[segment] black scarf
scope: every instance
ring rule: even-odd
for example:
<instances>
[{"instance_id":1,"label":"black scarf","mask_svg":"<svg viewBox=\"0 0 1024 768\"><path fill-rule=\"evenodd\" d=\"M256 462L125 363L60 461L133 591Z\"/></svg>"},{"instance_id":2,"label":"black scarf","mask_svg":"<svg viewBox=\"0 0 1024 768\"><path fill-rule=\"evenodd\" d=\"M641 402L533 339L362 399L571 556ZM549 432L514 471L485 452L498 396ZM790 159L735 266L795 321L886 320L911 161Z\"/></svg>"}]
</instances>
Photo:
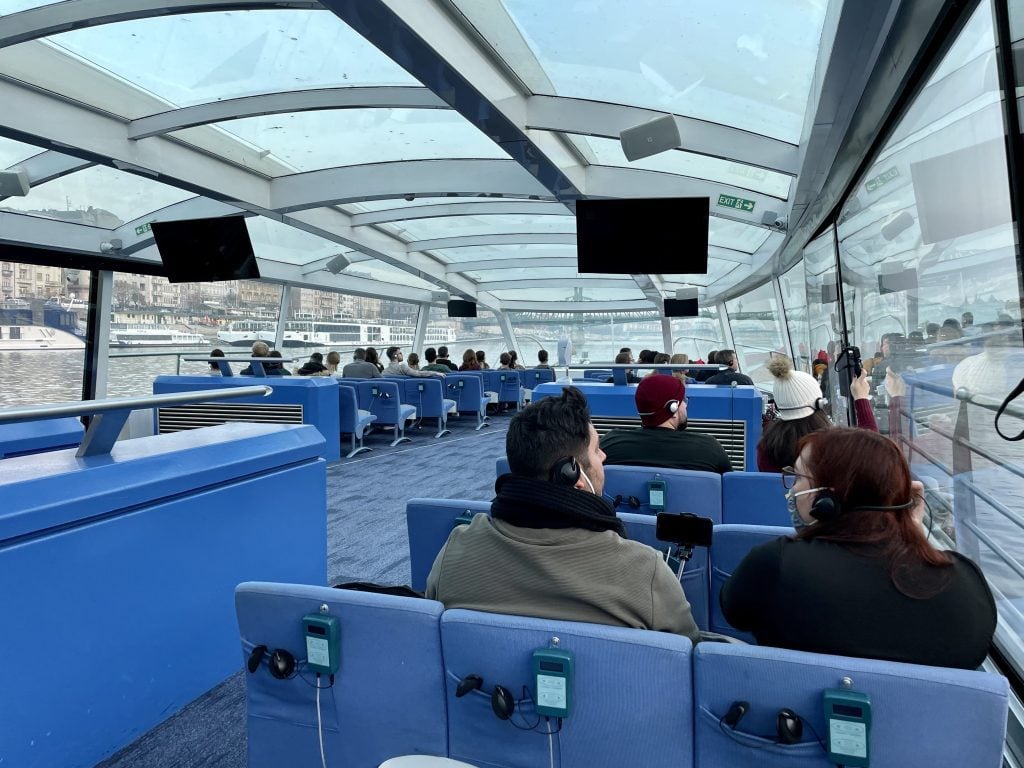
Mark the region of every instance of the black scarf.
<instances>
[{"instance_id":1,"label":"black scarf","mask_svg":"<svg viewBox=\"0 0 1024 768\"><path fill-rule=\"evenodd\" d=\"M555 529L578 528L599 532L609 530L613 531L623 538L627 538L625 526L617 517L611 504L602 497L551 482L507 474L499 477L495 485L497 495L492 502L491 515L514 526L537 529Z\"/></svg>"}]
</instances>

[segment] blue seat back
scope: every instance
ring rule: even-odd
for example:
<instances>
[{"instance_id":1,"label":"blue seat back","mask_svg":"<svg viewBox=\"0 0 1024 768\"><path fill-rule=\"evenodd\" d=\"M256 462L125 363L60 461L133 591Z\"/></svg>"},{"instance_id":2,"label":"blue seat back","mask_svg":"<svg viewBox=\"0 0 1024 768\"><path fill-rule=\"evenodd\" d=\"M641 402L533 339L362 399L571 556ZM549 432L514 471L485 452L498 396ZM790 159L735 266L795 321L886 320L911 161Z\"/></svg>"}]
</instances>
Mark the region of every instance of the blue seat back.
<instances>
[{"instance_id":1,"label":"blue seat back","mask_svg":"<svg viewBox=\"0 0 1024 768\"><path fill-rule=\"evenodd\" d=\"M516 370L497 370L499 386L498 390L499 396L499 402L506 403L514 403L518 404L520 402L521 386L520 372Z\"/></svg>"},{"instance_id":2,"label":"blue seat back","mask_svg":"<svg viewBox=\"0 0 1024 768\"><path fill-rule=\"evenodd\" d=\"M555 373L554 369L549 367L550 368L535 368L529 370L533 371L536 377L536 384L551 382L555 382Z\"/></svg>"},{"instance_id":3,"label":"blue seat back","mask_svg":"<svg viewBox=\"0 0 1024 768\"><path fill-rule=\"evenodd\" d=\"M249 582L238 585L234 598L242 645L239 658L244 661L256 645L289 650L298 660L307 657L301 619L307 613L318 613L323 603L340 622L340 666L332 687L321 677L320 701L325 753L330 766L375 766L392 757L418 753L444 755L447 750L445 695L438 624L444 606L434 601L302 585ZM320 765L314 674L306 671L286 681L273 678L265 661L253 674L246 674L246 706L248 726L248 768L271 768Z\"/></svg>"},{"instance_id":4,"label":"blue seat back","mask_svg":"<svg viewBox=\"0 0 1024 768\"><path fill-rule=\"evenodd\" d=\"M710 561L710 591L709 595L710 615L710 623L708 628L712 631L730 635L752 643L756 642L752 635L735 629L726 621L720 607L719 596L721 589L750 550L759 545L786 536L791 536L795 533L792 526L772 526L723 524L715 526Z\"/></svg>"},{"instance_id":5,"label":"blue seat back","mask_svg":"<svg viewBox=\"0 0 1024 768\"><path fill-rule=\"evenodd\" d=\"M446 398L456 400L458 411L465 412L480 413L482 409L483 393L483 384L482 377L473 373L461 373L446 375L445 382L447 389Z\"/></svg>"},{"instance_id":6,"label":"blue seat back","mask_svg":"<svg viewBox=\"0 0 1024 768\"><path fill-rule=\"evenodd\" d=\"M402 402L416 407L418 417L438 418L442 416L443 412L442 404L444 387L440 378L413 377L403 377L394 379L399 386Z\"/></svg>"},{"instance_id":7,"label":"blue seat back","mask_svg":"<svg viewBox=\"0 0 1024 768\"><path fill-rule=\"evenodd\" d=\"M343 433L349 433L362 434L359 425L359 419L357 393L357 388L343 385L338 388L339 395L340 417L340 431Z\"/></svg>"},{"instance_id":8,"label":"blue seat back","mask_svg":"<svg viewBox=\"0 0 1024 768\"><path fill-rule=\"evenodd\" d=\"M853 690L871 697L869 755L871 768L903 768L907 766L972 766L996 768L1001 765L1008 706L1008 685L1004 677L988 673L807 653L773 648L702 642L694 652L695 734L695 763L698 768L789 768L799 766L826 768L833 765L816 739L829 737L823 709L823 691L837 688L841 677L850 677ZM790 708L806 722L800 744L775 745L776 716L781 708ZM749 701L749 710L734 730L719 723L733 701Z\"/></svg>"},{"instance_id":9,"label":"blue seat back","mask_svg":"<svg viewBox=\"0 0 1024 768\"><path fill-rule=\"evenodd\" d=\"M507 457L505 456L501 456L496 461L496 477L500 477L501 475L509 473L510 469Z\"/></svg>"},{"instance_id":10,"label":"blue seat back","mask_svg":"<svg viewBox=\"0 0 1024 768\"><path fill-rule=\"evenodd\" d=\"M779 525L790 525L790 519L786 507L785 491L778 473L746 472L730 472L722 475L722 522L730 524Z\"/></svg>"},{"instance_id":11,"label":"blue seat back","mask_svg":"<svg viewBox=\"0 0 1024 768\"><path fill-rule=\"evenodd\" d=\"M525 685L533 700L537 696L531 672L531 654L535 649L549 647L553 636L559 638L559 647L574 655L573 707L556 738L561 758L557 764L569 768L588 766L643 766L647 768L687 768L692 765L691 645L687 638L667 633L449 609L441 617L441 638L447 689L450 758L476 765L515 768L534 768L549 765L549 739L540 734L546 727L542 718L537 731L519 730L495 717L491 707L491 689L500 683L521 700ZM457 682L468 674L479 674L485 681L483 688L456 699ZM521 701L514 716L519 725L537 721L532 702Z\"/></svg>"},{"instance_id":12,"label":"blue seat back","mask_svg":"<svg viewBox=\"0 0 1024 768\"><path fill-rule=\"evenodd\" d=\"M362 380L358 384L360 408L367 410L377 416L377 424L402 424L401 409L402 402L397 382L391 380L381 379L379 380Z\"/></svg>"},{"instance_id":13,"label":"blue seat back","mask_svg":"<svg viewBox=\"0 0 1024 768\"><path fill-rule=\"evenodd\" d=\"M490 513L490 502L415 498L408 501L406 507L406 517L409 548L411 577L410 586L415 590L421 592L425 590L427 577L437 555L445 543L459 516L465 514L471 516L478 513Z\"/></svg>"},{"instance_id":14,"label":"blue seat back","mask_svg":"<svg viewBox=\"0 0 1024 768\"><path fill-rule=\"evenodd\" d=\"M666 483L665 496L665 511L676 513L688 512L711 518L715 524L722 522L722 480L720 474L700 471L616 465L606 465L604 469L605 477L605 494L611 496L622 495L621 511L656 513L649 506L648 481L659 480ZM631 495L640 502L639 508L630 508L627 503Z\"/></svg>"},{"instance_id":15,"label":"blue seat back","mask_svg":"<svg viewBox=\"0 0 1024 768\"><path fill-rule=\"evenodd\" d=\"M709 549L701 547L695 547L691 558L685 565L681 582L685 594L690 605L693 618L698 627L703 630L708 630L710 616L708 600L709 588ZM626 525L628 537L632 540L645 544L663 553L672 545L659 541L656 537L656 516L623 512L619 509L617 515Z\"/></svg>"},{"instance_id":16,"label":"blue seat back","mask_svg":"<svg viewBox=\"0 0 1024 768\"><path fill-rule=\"evenodd\" d=\"M521 384L526 390L532 390L540 381L537 369L527 369L519 372Z\"/></svg>"}]
</instances>

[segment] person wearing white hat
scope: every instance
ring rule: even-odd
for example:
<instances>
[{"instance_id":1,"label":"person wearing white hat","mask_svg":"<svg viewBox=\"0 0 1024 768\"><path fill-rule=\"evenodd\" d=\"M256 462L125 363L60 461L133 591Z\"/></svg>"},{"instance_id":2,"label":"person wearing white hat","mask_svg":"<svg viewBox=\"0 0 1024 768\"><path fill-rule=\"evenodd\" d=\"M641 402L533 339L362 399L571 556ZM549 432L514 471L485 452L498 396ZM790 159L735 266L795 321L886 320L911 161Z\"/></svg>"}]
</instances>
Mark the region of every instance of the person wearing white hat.
<instances>
[{"instance_id":1,"label":"person wearing white hat","mask_svg":"<svg viewBox=\"0 0 1024 768\"><path fill-rule=\"evenodd\" d=\"M766 425L756 449L758 471L779 473L783 467L792 466L796 460L798 443L805 435L832 427L832 423L822 409L827 403L817 380L807 372L793 370L790 360L781 356L773 359L767 367L774 377L773 397L777 418ZM862 371L861 375L850 383L850 392L854 399L858 426L877 432L878 430L868 398L870 390L866 372Z\"/></svg>"}]
</instances>

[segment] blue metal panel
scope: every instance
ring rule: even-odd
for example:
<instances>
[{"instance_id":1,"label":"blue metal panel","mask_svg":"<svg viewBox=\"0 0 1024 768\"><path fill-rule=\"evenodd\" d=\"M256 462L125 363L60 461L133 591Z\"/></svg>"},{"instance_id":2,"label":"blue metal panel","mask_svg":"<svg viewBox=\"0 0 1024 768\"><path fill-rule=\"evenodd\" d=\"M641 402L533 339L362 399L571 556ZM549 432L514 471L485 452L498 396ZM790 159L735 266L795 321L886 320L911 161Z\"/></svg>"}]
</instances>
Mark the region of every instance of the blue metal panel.
<instances>
[{"instance_id":1,"label":"blue metal panel","mask_svg":"<svg viewBox=\"0 0 1024 768\"><path fill-rule=\"evenodd\" d=\"M77 418L68 417L64 418L25 422L0 424L0 458L29 454L78 446L82 439L84 428Z\"/></svg>"},{"instance_id":2,"label":"blue metal panel","mask_svg":"<svg viewBox=\"0 0 1024 768\"><path fill-rule=\"evenodd\" d=\"M159 376L154 380L153 393L186 392L227 387L250 386L254 384L268 384L273 387L273 393L265 397L241 398L230 401L234 403L287 404L302 404L304 423L317 427L326 440L325 457L328 461L340 460L340 421L338 381L331 377L276 377L260 379L247 376L229 377L204 376Z\"/></svg>"},{"instance_id":3,"label":"blue metal panel","mask_svg":"<svg viewBox=\"0 0 1024 768\"><path fill-rule=\"evenodd\" d=\"M319 457L321 440L310 427L275 428L268 425L234 425L202 432L252 427L266 430L265 435L213 441L196 449L197 456L155 453L156 462L137 461L114 464L81 460L79 472L55 471L48 476L4 484L5 508L16 515L32 505L28 489L45 492L49 504L85 493L93 506L62 527L30 532L0 545L0 614L5 618L0 647L5 658L21 660L8 665L0 698L0 718L5 732L0 757L10 766L91 766L133 740L239 668L237 630L232 609L234 587L248 579L325 583L326 579L326 463ZM205 465L198 491L177 488L169 476L177 469L189 480L198 465ZM255 450L262 469L252 473L236 459ZM276 467L263 449L267 443L282 443ZM287 440L288 431L307 436L304 453ZM177 436L160 436L128 442L154 444ZM0 461L0 476L7 480L6 467L20 458ZM153 500L152 485L164 490L166 498ZM279 500L288 499L286 517Z\"/></svg>"}]
</instances>

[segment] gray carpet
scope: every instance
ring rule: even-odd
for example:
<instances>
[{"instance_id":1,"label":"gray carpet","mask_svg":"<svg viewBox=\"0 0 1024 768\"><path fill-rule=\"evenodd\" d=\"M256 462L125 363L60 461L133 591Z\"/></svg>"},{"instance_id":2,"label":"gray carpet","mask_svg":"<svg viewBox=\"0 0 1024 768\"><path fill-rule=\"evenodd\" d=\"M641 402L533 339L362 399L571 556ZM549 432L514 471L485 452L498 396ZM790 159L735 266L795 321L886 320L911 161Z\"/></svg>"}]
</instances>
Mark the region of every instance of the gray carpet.
<instances>
[{"instance_id":1,"label":"gray carpet","mask_svg":"<svg viewBox=\"0 0 1024 768\"><path fill-rule=\"evenodd\" d=\"M416 497L488 500L493 496L496 459L505 453L504 442L510 414L493 415L491 427L475 432L475 420L467 416L448 422L453 434L434 440L435 427L407 431L413 440L390 449L390 432L369 435L364 442L375 450L329 465L327 473L328 582L363 581L404 585L410 578L407 535L405 524L405 502ZM99 765L104 768L246 768L245 707L245 679L241 671Z\"/></svg>"}]
</instances>

